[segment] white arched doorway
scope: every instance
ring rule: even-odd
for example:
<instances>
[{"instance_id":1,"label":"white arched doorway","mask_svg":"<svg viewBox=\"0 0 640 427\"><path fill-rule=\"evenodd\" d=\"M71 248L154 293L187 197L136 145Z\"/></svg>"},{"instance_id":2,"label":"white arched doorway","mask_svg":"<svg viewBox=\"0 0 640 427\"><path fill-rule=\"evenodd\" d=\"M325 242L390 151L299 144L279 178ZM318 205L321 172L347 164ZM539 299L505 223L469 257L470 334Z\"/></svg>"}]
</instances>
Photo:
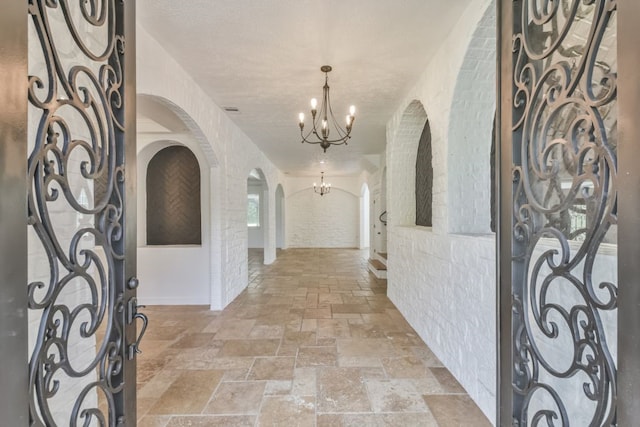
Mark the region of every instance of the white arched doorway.
<instances>
[{"instance_id":1,"label":"white arched doorway","mask_svg":"<svg viewBox=\"0 0 640 427\"><path fill-rule=\"evenodd\" d=\"M262 254L262 261L268 258L267 254L269 238L268 232L269 226L269 190L267 181L261 169L257 168L251 170L247 178L247 245L248 249L263 249Z\"/></svg>"},{"instance_id":2,"label":"white arched doorway","mask_svg":"<svg viewBox=\"0 0 640 427\"><path fill-rule=\"evenodd\" d=\"M212 275L213 268L211 254L212 250L211 197L211 172L215 162L210 153L203 150L197 133L192 129L193 125L187 123L188 117L180 108L161 98L149 95L139 95L137 101L137 184L138 190L137 213L137 261L138 275L141 285L138 290L138 298L142 304L210 304L214 290ZM193 221L200 221L200 240L184 242L158 242L148 239L148 204L155 201L158 196L147 192L147 174L149 165L161 152L176 148L188 149L195 157L200 170L199 184L200 198L200 214ZM174 178L167 176L165 178L171 182ZM170 211L175 207L167 206ZM150 209L159 209L156 205Z\"/></svg>"},{"instance_id":3,"label":"white arched doorway","mask_svg":"<svg viewBox=\"0 0 640 427\"><path fill-rule=\"evenodd\" d=\"M286 249L285 228L285 202L284 191L282 185L278 184L275 194L275 202L276 224L276 249Z\"/></svg>"},{"instance_id":4,"label":"white arched doorway","mask_svg":"<svg viewBox=\"0 0 640 427\"><path fill-rule=\"evenodd\" d=\"M360 203L360 228L359 232L360 236L360 249L370 248L370 193L368 185L364 183L361 188Z\"/></svg>"}]
</instances>

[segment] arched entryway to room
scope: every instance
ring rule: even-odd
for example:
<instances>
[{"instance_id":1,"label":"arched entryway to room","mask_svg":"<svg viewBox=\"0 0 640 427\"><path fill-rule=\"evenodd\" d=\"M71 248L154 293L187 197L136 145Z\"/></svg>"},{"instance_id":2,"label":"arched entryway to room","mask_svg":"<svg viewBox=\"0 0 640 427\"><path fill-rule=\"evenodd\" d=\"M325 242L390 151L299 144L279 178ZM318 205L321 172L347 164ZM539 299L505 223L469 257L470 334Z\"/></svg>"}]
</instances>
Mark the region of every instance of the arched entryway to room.
<instances>
[{"instance_id":1,"label":"arched entryway to room","mask_svg":"<svg viewBox=\"0 0 640 427\"><path fill-rule=\"evenodd\" d=\"M147 95L139 95L137 102L138 229L138 275L141 285L137 294L141 303L166 305L185 304L210 304L212 283L211 276L211 206L210 178L213 161L202 148L192 124L186 123L184 117L188 117L181 109L165 100ZM199 213L187 212L182 204L193 190L198 193ZM189 234L189 238L175 238L178 232ZM155 224L163 216L163 224ZM194 170L197 166L198 171L196 179ZM187 209L196 209L195 204Z\"/></svg>"},{"instance_id":2,"label":"arched entryway to room","mask_svg":"<svg viewBox=\"0 0 640 427\"><path fill-rule=\"evenodd\" d=\"M269 189L267 181L263 172L260 168L255 168L250 171L247 180L247 247L249 250L249 262L255 261L259 257L261 264L267 257L267 252L269 245Z\"/></svg>"},{"instance_id":3,"label":"arched entryway to room","mask_svg":"<svg viewBox=\"0 0 640 427\"><path fill-rule=\"evenodd\" d=\"M285 197L283 187L279 183L276 189L275 196L276 230L276 249L286 249L285 220Z\"/></svg>"},{"instance_id":4,"label":"arched entryway to room","mask_svg":"<svg viewBox=\"0 0 640 427\"><path fill-rule=\"evenodd\" d=\"M364 182L361 188L360 201L360 249L370 248L370 237L371 233L370 228L370 216L371 210L370 203L370 193L369 186Z\"/></svg>"}]
</instances>

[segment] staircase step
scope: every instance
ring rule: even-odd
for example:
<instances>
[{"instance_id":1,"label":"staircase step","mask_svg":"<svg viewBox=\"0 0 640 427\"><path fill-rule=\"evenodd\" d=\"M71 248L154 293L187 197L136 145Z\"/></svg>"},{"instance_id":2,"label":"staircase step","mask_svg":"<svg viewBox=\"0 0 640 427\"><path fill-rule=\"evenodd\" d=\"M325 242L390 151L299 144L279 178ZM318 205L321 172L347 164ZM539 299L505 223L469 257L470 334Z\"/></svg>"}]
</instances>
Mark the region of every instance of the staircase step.
<instances>
[{"instance_id":1,"label":"staircase step","mask_svg":"<svg viewBox=\"0 0 640 427\"><path fill-rule=\"evenodd\" d=\"M386 260L387 258L387 253L385 252L377 252L377 255Z\"/></svg>"},{"instance_id":2,"label":"staircase step","mask_svg":"<svg viewBox=\"0 0 640 427\"><path fill-rule=\"evenodd\" d=\"M379 260L375 259L369 259L369 263L377 270L386 271L387 269L386 265Z\"/></svg>"}]
</instances>

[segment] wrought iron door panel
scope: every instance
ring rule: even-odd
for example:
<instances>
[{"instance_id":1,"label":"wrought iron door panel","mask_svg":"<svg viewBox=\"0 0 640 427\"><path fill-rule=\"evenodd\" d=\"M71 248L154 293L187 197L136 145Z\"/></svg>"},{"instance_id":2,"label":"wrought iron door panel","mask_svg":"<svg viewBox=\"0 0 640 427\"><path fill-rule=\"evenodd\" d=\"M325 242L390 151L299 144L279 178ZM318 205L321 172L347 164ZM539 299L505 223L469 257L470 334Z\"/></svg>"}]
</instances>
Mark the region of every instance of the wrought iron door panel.
<instances>
[{"instance_id":1,"label":"wrought iron door panel","mask_svg":"<svg viewBox=\"0 0 640 427\"><path fill-rule=\"evenodd\" d=\"M125 369L135 369L127 357L126 328L135 330L135 323L125 321L130 291L125 288L125 208L127 197L125 166L125 69L124 5L122 0L29 0L29 143L28 176L29 271L28 300L30 330L29 363L30 423L35 426L118 425L125 423L124 399L135 384L125 383Z\"/></svg>"},{"instance_id":2,"label":"wrought iron door panel","mask_svg":"<svg viewBox=\"0 0 640 427\"><path fill-rule=\"evenodd\" d=\"M502 29L504 39L511 43L512 51L509 76L513 103L501 107L510 109L511 125L508 152L512 154L511 177L513 182L510 229L501 228L510 235L510 257L500 262L510 262L511 290L510 360L512 425L603 426L616 422L616 381L617 363L616 346L618 293L616 264L617 194L617 103L616 0L513 0L512 5L511 29Z\"/></svg>"}]
</instances>

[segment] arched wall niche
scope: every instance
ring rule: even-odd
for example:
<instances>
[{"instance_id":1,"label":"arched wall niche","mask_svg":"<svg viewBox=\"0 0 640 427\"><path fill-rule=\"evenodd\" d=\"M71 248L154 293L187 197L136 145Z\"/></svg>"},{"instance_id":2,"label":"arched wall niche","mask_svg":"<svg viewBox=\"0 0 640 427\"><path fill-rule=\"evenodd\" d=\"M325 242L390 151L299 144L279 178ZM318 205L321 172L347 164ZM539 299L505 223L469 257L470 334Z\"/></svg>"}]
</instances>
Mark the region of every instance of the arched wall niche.
<instances>
[{"instance_id":1,"label":"arched wall niche","mask_svg":"<svg viewBox=\"0 0 640 427\"><path fill-rule=\"evenodd\" d=\"M491 162L490 157L493 132L493 121L496 104L496 24L495 5L488 7L475 30L467 48L463 62L457 77L451 108L448 133L448 217L449 233L484 234L491 232Z\"/></svg>"},{"instance_id":2,"label":"arched wall niche","mask_svg":"<svg viewBox=\"0 0 640 427\"><path fill-rule=\"evenodd\" d=\"M137 134L138 215L137 235L138 239L138 275L142 284L139 289L139 298L142 304L216 304L215 300L221 300L220 258L212 255L221 244L217 227L213 218L217 208L214 202L212 189L215 166L218 165L216 155L198 125L178 105L164 98L141 93L138 97ZM147 169L150 161L159 151L174 147L183 147L191 151L197 160L200 172L200 208L201 244L195 245L149 246L147 240ZM175 283L183 283L186 285L178 288Z\"/></svg>"},{"instance_id":3,"label":"arched wall niche","mask_svg":"<svg viewBox=\"0 0 640 427\"><path fill-rule=\"evenodd\" d=\"M427 115L423 105L419 100L413 100L408 104L403 113L394 136L393 152L388 155L388 160L393 170L399 171L391 176L388 183L389 205L393 207L388 213L387 217L390 224L396 226L414 226L416 219L416 205L415 192L416 174L415 167L406 167L416 164L418 148L422 132L427 121Z\"/></svg>"},{"instance_id":4,"label":"arched wall niche","mask_svg":"<svg viewBox=\"0 0 640 427\"><path fill-rule=\"evenodd\" d=\"M427 119L420 137L415 167L416 169L415 194L416 206L416 225L430 227L433 225L433 173L431 137L431 132L429 122Z\"/></svg>"},{"instance_id":5,"label":"arched wall niche","mask_svg":"<svg viewBox=\"0 0 640 427\"><path fill-rule=\"evenodd\" d=\"M182 145L173 145L161 149L150 160L147 168L146 187L147 210L146 215L146 225L147 245L201 245L202 241L201 186L200 166L196 157L190 149Z\"/></svg>"}]
</instances>

